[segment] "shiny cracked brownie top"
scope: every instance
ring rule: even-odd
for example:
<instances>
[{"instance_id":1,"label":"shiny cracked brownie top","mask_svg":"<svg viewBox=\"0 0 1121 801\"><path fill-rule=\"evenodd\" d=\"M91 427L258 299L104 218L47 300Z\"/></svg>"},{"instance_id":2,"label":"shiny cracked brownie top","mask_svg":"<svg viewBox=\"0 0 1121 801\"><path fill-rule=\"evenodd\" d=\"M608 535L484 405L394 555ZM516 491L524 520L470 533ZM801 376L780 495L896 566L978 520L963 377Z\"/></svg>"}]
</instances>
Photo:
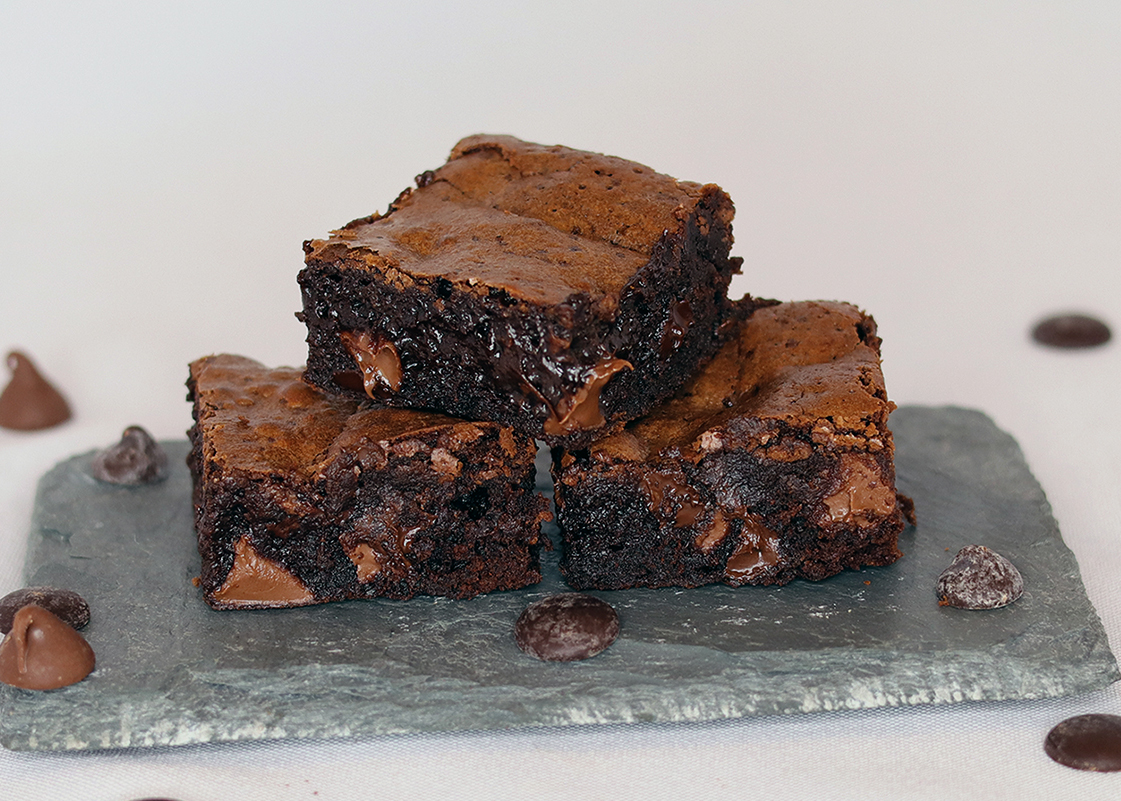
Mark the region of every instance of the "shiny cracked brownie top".
<instances>
[{"instance_id":1,"label":"shiny cracked brownie top","mask_svg":"<svg viewBox=\"0 0 1121 801\"><path fill-rule=\"evenodd\" d=\"M592 445L591 453L603 461L638 461L673 448L694 459L724 447L747 447L784 462L804 458L809 443L783 435L792 429L810 432L814 444L833 444L858 450L880 450L888 414L894 407L886 396L874 320L846 302L787 302L757 309L715 356L678 394L623 430Z\"/></svg>"},{"instance_id":2,"label":"shiny cracked brownie top","mask_svg":"<svg viewBox=\"0 0 1121 801\"><path fill-rule=\"evenodd\" d=\"M226 470L314 477L339 454L361 445L408 440L411 435L436 428L447 428L449 438L471 441L480 435L480 427L493 424L468 422L439 414L403 409L369 409L354 401L325 395L303 382L299 368L268 368L251 359L233 355L215 355L191 363L192 394L197 398L198 426L211 453L207 456ZM515 449L512 433L505 438L508 452Z\"/></svg>"},{"instance_id":3,"label":"shiny cracked brownie top","mask_svg":"<svg viewBox=\"0 0 1121 801\"><path fill-rule=\"evenodd\" d=\"M732 202L717 186L678 181L633 161L556 146L541 146L506 136L476 135L458 142L445 166L417 177L418 189L404 191L385 214L355 220L326 239L306 242L307 261L336 261L344 268L375 269L400 282L441 278L462 286L499 287L514 298L543 305L558 303L580 292L611 303L666 237L694 223L713 250L726 256L731 243Z\"/></svg>"}]
</instances>

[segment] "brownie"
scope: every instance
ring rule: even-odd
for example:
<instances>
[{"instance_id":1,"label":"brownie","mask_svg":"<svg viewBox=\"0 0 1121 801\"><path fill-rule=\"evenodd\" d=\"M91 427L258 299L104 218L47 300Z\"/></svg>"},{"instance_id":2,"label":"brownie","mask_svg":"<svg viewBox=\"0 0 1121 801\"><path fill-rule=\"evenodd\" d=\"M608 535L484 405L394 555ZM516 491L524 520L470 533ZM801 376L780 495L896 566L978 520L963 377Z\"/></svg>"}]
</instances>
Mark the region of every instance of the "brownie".
<instances>
[{"instance_id":1,"label":"brownie","mask_svg":"<svg viewBox=\"0 0 1121 801\"><path fill-rule=\"evenodd\" d=\"M889 564L901 556L896 540L913 509L895 490L892 437L887 419L894 406L887 398L879 358L880 342L873 319L850 305L833 301L746 305L744 322L730 334L715 357L680 392L644 417L584 450L554 450L555 499L564 548L560 565L567 582L577 589L752 584L783 584L795 578L821 579L847 568Z\"/></svg>"},{"instance_id":2,"label":"brownie","mask_svg":"<svg viewBox=\"0 0 1121 801\"><path fill-rule=\"evenodd\" d=\"M546 147L505 136L478 135L459 141L444 167L424 173L382 213L355 220L325 239L305 242L306 265L299 275L309 351L306 380L328 392L375 399L389 406L434 409L466 418L492 420L553 444L581 447L617 424L638 417L685 382L693 369L715 352L714 334L732 311L726 289L741 260L729 257L733 203L718 186L678 181L631 161L557 146Z\"/></svg>"},{"instance_id":3,"label":"brownie","mask_svg":"<svg viewBox=\"0 0 1121 801\"><path fill-rule=\"evenodd\" d=\"M327 396L304 383L299 369L270 369L244 357L218 354L191 363L188 384L196 424L190 430L195 520L202 565L200 581L205 600L216 609L300 606L329 601L380 596L402 599L420 594L467 598L489 591L522 587L539 581L540 524L549 517L547 499L535 492L534 441L498 424L462 421L438 414L396 409L376 409L352 400Z\"/></svg>"}]
</instances>

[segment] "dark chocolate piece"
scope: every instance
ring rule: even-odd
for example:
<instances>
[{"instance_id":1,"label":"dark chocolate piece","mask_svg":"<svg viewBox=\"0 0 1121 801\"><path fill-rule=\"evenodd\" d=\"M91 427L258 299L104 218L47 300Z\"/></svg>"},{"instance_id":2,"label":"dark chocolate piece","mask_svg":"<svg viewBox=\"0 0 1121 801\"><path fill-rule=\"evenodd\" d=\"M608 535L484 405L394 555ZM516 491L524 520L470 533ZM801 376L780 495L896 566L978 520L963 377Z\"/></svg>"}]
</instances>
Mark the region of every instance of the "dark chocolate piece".
<instances>
[{"instance_id":1,"label":"dark chocolate piece","mask_svg":"<svg viewBox=\"0 0 1121 801\"><path fill-rule=\"evenodd\" d=\"M1061 722L1051 729L1044 742L1044 749L1049 757L1060 764L1080 770L1102 772L1121 771L1121 715L1092 713L1071 717Z\"/></svg>"},{"instance_id":2,"label":"dark chocolate piece","mask_svg":"<svg viewBox=\"0 0 1121 801\"><path fill-rule=\"evenodd\" d=\"M1096 318L1079 314L1068 314L1048 318L1040 322L1033 328L1032 335L1035 341L1048 346L1066 349L1079 349L1099 346L1109 341L1111 337L1111 331L1105 323Z\"/></svg>"},{"instance_id":3,"label":"dark chocolate piece","mask_svg":"<svg viewBox=\"0 0 1121 801\"><path fill-rule=\"evenodd\" d=\"M719 187L678 181L631 161L557 146L546 147L503 136L472 136L458 143L444 167L424 173L381 214L355 220L325 239L305 242L306 267L299 275L309 347L307 381L328 391L402 407L435 409L465 418L495 421L552 444L583 447L609 428L636 417L680 386L717 347L716 333L732 311L726 288L741 262L729 256L733 203Z\"/></svg>"},{"instance_id":4,"label":"dark chocolate piece","mask_svg":"<svg viewBox=\"0 0 1121 801\"><path fill-rule=\"evenodd\" d=\"M886 420L894 405L887 399L879 359L879 341L873 319L849 304L813 302L769 304L748 300L742 304L746 321L727 333L726 343L680 392L622 430L579 450L554 449L554 487L563 544L561 568L567 582L576 589L678 586L691 587L720 582L732 585L786 583L795 578L821 579L847 568L888 564L898 559L897 536L914 513L909 501L895 492L893 444Z\"/></svg>"},{"instance_id":5,"label":"dark chocolate piece","mask_svg":"<svg viewBox=\"0 0 1121 801\"><path fill-rule=\"evenodd\" d=\"M42 376L28 356L18 351L12 351L7 358L7 364L12 373L10 381L0 395L0 427L26 431L45 429L62 423L71 418L70 406L60 393Z\"/></svg>"},{"instance_id":6,"label":"dark chocolate piece","mask_svg":"<svg viewBox=\"0 0 1121 801\"><path fill-rule=\"evenodd\" d=\"M514 634L517 645L528 654L544 661L566 662L587 659L601 652L613 643L619 634L619 621L617 613L611 605L597 598L579 593L562 593L539 600L526 607L515 623Z\"/></svg>"},{"instance_id":7,"label":"dark chocolate piece","mask_svg":"<svg viewBox=\"0 0 1121 801\"><path fill-rule=\"evenodd\" d=\"M937 591L939 605L971 610L995 609L1008 605L1021 597L1024 590L1023 578L1017 568L1006 558L984 546L976 545L967 545L958 552L950 566L937 579Z\"/></svg>"},{"instance_id":8,"label":"dark chocolate piece","mask_svg":"<svg viewBox=\"0 0 1121 801\"><path fill-rule=\"evenodd\" d=\"M124 485L140 485L158 483L167 477L167 456L163 449L146 430L138 426L130 426L124 430L120 442L97 454L92 463L91 472L96 479L109 483Z\"/></svg>"},{"instance_id":9,"label":"dark chocolate piece","mask_svg":"<svg viewBox=\"0 0 1121 801\"><path fill-rule=\"evenodd\" d=\"M20 609L28 605L35 605L48 610L74 628L80 630L90 622L90 609L87 602L77 593L66 589L44 586L38 586L19 589L0 598L0 631L5 634L11 630L13 618Z\"/></svg>"},{"instance_id":10,"label":"dark chocolate piece","mask_svg":"<svg viewBox=\"0 0 1121 801\"><path fill-rule=\"evenodd\" d=\"M95 658L92 648L76 630L46 609L28 604L14 615L11 630L0 645L0 682L24 689L47 690L68 686L84 679L95 668Z\"/></svg>"},{"instance_id":11,"label":"dark chocolate piece","mask_svg":"<svg viewBox=\"0 0 1121 801\"><path fill-rule=\"evenodd\" d=\"M550 518L547 499L535 490L535 442L495 423L463 421L433 413L372 407L349 399L325 395L301 380L301 371L288 368L270 369L243 357L224 355L203 358L191 364L189 384L196 424L191 430L195 517L202 564L201 583L205 599L214 609L288 607L355 598L384 597L404 599L420 594L467 598L493 590L518 588L540 581L541 522Z\"/></svg>"}]
</instances>

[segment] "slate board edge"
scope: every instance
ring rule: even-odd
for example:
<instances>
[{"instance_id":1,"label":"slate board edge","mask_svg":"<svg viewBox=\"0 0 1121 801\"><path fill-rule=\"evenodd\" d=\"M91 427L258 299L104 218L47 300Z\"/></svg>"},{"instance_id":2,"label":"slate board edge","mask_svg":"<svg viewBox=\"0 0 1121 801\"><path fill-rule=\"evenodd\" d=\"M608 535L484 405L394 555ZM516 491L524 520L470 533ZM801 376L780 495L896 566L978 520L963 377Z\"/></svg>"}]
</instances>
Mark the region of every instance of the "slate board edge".
<instances>
[{"instance_id":1,"label":"slate board edge","mask_svg":"<svg viewBox=\"0 0 1121 801\"><path fill-rule=\"evenodd\" d=\"M899 680L921 674L911 655L883 653L881 665L889 666L884 675L863 681L852 678L851 659L839 654L835 669L813 677L814 691L798 693L796 687L764 688L753 682L749 658L740 673L696 696L693 704L670 703L655 684L644 697L632 687L613 697L611 693L577 701L561 687L555 697L528 696L523 688L510 688L501 705L495 705L494 688L488 688L475 700L468 688L449 686L427 689L428 707L395 705L392 687L384 694L359 699L330 692L296 692L253 700L254 692L221 683L222 676L192 675L192 709L177 700L174 688L166 693L142 692L132 699L84 697L77 687L54 692L71 692L86 717L100 717L106 724L107 737L94 743L66 734L67 710L57 703L44 712L35 693L7 688L2 746L15 751L95 750L257 740L346 738L416 733L524 729L589 725L709 721L767 715L782 715L983 702L1034 700L1079 695L1103 688L1118 678L1117 670L1103 671L1102 662L1113 658L1102 640L1096 640L1082 670L1071 669L1061 685L1044 682L1032 694L1015 691L1006 681L1016 670L996 675L988 674L989 658L974 654L954 654L948 672L961 678L967 688L949 695L930 691L919 682ZM308 671L296 667L278 683L300 684ZM365 671L348 667L338 673L351 681L362 681ZM255 714L241 718L230 711L246 708L252 698ZM519 710L527 702L535 707L530 721ZM19 714L18 705L29 704L36 714ZM315 670L317 687L325 683L321 666ZM18 719L35 721L32 727L10 725ZM850 701L839 705L830 699L850 695ZM148 714L137 716L138 707L147 707ZM449 718L449 705L459 712ZM200 700L203 686L210 692Z\"/></svg>"}]
</instances>

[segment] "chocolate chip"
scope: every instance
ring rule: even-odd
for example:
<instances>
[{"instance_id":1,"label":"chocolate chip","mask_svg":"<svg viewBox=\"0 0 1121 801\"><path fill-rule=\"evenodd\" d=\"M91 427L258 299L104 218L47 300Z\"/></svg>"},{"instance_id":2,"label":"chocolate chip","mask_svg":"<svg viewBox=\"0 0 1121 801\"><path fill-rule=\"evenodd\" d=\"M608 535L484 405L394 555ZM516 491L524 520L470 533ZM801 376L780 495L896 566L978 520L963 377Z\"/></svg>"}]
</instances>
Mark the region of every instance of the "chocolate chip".
<instances>
[{"instance_id":1,"label":"chocolate chip","mask_svg":"<svg viewBox=\"0 0 1121 801\"><path fill-rule=\"evenodd\" d=\"M518 646L527 653L541 660L565 662L586 659L596 655L612 644L619 634L619 618L611 605L597 598L579 593L563 593L539 600L527 606L515 623L514 634Z\"/></svg>"},{"instance_id":2,"label":"chocolate chip","mask_svg":"<svg viewBox=\"0 0 1121 801\"><path fill-rule=\"evenodd\" d=\"M120 442L97 454L93 461L91 471L94 477L103 482L125 485L136 485L158 483L167 477L167 454L146 430L138 426L130 426L124 430Z\"/></svg>"},{"instance_id":3,"label":"chocolate chip","mask_svg":"<svg viewBox=\"0 0 1121 801\"><path fill-rule=\"evenodd\" d=\"M39 606L29 605L20 609L14 616L11 630L0 645L0 682L24 689L45 690L61 688L82 681L95 667L94 651L80 634L51 612Z\"/></svg>"},{"instance_id":4,"label":"chocolate chip","mask_svg":"<svg viewBox=\"0 0 1121 801\"><path fill-rule=\"evenodd\" d=\"M1066 719L1051 729L1044 742L1044 749L1049 757L1060 764L1080 770L1104 772L1121 771L1121 716L1106 714L1085 714Z\"/></svg>"},{"instance_id":5,"label":"chocolate chip","mask_svg":"<svg viewBox=\"0 0 1121 801\"><path fill-rule=\"evenodd\" d=\"M11 352L7 358L7 364L12 373L10 381L0 395L0 427L25 431L45 429L60 424L71 417L70 407L60 393L43 378L29 357L19 352Z\"/></svg>"},{"instance_id":6,"label":"chocolate chip","mask_svg":"<svg viewBox=\"0 0 1121 801\"><path fill-rule=\"evenodd\" d=\"M13 617L23 606L36 605L48 610L75 629L83 629L90 622L90 609L86 601L77 593L69 590L46 586L24 588L11 592L0 599L0 631L5 634L11 630Z\"/></svg>"},{"instance_id":7,"label":"chocolate chip","mask_svg":"<svg viewBox=\"0 0 1121 801\"><path fill-rule=\"evenodd\" d=\"M1032 336L1039 343L1053 347L1068 349L1088 348L1104 344L1112 337L1109 327L1100 320L1089 316L1077 314L1068 314L1051 317L1040 322L1033 329Z\"/></svg>"},{"instance_id":8,"label":"chocolate chip","mask_svg":"<svg viewBox=\"0 0 1121 801\"><path fill-rule=\"evenodd\" d=\"M1022 596L1024 588L1022 576L1015 566L1004 557L984 546L968 545L960 550L949 567L937 579L937 593L940 605L947 605L957 608L974 610L998 608L1010 604Z\"/></svg>"}]
</instances>

